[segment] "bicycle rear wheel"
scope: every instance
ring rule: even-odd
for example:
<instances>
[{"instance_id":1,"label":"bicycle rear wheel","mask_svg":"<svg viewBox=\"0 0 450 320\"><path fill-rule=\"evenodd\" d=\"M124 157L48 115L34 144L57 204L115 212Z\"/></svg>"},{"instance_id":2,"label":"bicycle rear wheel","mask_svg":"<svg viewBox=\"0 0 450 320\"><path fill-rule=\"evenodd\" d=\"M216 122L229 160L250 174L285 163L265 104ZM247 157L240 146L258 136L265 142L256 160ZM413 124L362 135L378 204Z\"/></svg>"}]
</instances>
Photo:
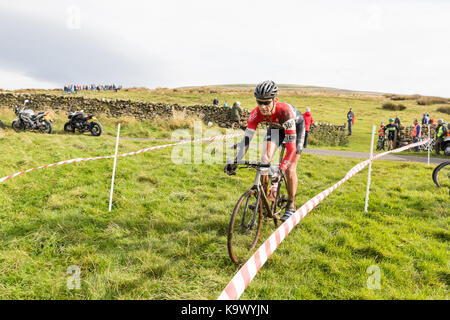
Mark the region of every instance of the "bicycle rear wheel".
<instances>
[{"instance_id":1,"label":"bicycle rear wheel","mask_svg":"<svg viewBox=\"0 0 450 320\"><path fill-rule=\"evenodd\" d=\"M250 255L250 254L255 247L260 233L262 220L262 205L260 196L257 190L249 190L241 196L235 207L230 220L228 236L228 249L229 255L232 261L237 264L244 262Z\"/></svg>"}]
</instances>

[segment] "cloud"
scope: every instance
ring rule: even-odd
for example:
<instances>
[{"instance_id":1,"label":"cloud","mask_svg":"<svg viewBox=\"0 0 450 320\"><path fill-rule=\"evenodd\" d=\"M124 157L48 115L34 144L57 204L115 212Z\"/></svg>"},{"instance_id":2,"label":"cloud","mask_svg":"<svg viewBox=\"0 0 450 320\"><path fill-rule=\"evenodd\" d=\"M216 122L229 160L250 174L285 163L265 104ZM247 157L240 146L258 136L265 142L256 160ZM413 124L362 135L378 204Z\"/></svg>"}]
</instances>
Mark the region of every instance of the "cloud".
<instances>
[{"instance_id":1,"label":"cloud","mask_svg":"<svg viewBox=\"0 0 450 320\"><path fill-rule=\"evenodd\" d=\"M447 17L450 9L450 2L442 0L368 0L358 1L342 0L338 2L329 0L280 0L275 3L269 0L230 0L226 1L196 0L154 0L150 1L132 0L117 2L102 0L90 1L86 0L36 1L24 0L6 1L0 0L0 23L5 26L0 29L3 41L0 53L0 68L38 79L57 83L76 82L120 82L125 85L174 87L179 86L234 83L254 83L270 78L280 83L326 86L346 89L450 96L447 78L450 68L448 56L450 45L446 39L450 33L450 21ZM70 18L78 10L82 16Z\"/></svg>"},{"instance_id":2,"label":"cloud","mask_svg":"<svg viewBox=\"0 0 450 320\"><path fill-rule=\"evenodd\" d=\"M12 10L1 10L0 15L1 26L0 35L2 42L0 53L0 68L4 71L9 72L14 71L27 77L46 82L63 84L68 83L121 83L125 85L138 85L144 83L159 83L162 74L159 61L150 57L143 52L136 51L136 47L130 48L126 42L115 37L114 31L107 33L99 34L94 30L74 29L51 20L45 20L19 13Z\"/></svg>"}]
</instances>

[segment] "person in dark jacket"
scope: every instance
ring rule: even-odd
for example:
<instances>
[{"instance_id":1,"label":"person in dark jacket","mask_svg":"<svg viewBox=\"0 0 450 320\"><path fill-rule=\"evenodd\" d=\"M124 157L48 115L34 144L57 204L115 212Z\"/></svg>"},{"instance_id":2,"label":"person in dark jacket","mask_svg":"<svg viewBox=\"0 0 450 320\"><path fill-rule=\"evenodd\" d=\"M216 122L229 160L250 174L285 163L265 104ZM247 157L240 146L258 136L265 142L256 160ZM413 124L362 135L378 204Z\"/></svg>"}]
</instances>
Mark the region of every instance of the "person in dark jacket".
<instances>
[{"instance_id":1,"label":"person in dark jacket","mask_svg":"<svg viewBox=\"0 0 450 320\"><path fill-rule=\"evenodd\" d=\"M438 122L438 126L436 128L435 133L435 137L434 137L436 141L435 145L436 155L439 155L442 147L442 144L444 140L447 135L447 131L448 129L447 124L442 120L444 119L438 119L437 124Z\"/></svg>"},{"instance_id":2,"label":"person in dark jacket","mask_svg":"<svg viewBox=\"0 0 450 320\"><path fill-rule=\"evenodd\" d=\"M241 104L239 101L236 101L233 105L231 109L230 108L231 112L232 126L234 128L238 128L240 127L241 119L240 114L242 113Z\"/></svg>"},{"instance_id":3,"label":"person in dark jacket","mask_svg":"<svg viewBox=\"0 0 450 320\"><path fill-rule=\"evenodd\" d=\"M394 141L397 135L398 129L397 125L394 123L394 119L392 118L389 119L389 123L390 124L386 125L385 129L387 136L389 145L388 150L392 150L394 147Z\"/></svg>"},{"instance_id":4,"label":"person in dark jacket","mask_svg":"<svg viewBox=\"0 0 450 320\"><path fill-rule=\"evenodd\" d=\"M304 148L307 148L307 141L310 128L314 120L313 119L310 108L306 108L306 112L303 115L305 122L305 135L304 144Z\"/></svg>"},{"instance_id":5,"label":"person in dark jacket","mask_svg":"<svg viewBox=\"0 0 450 320\"><path fill-rule=\"evenodd\" d=\"M348 130L349 133L348 134L350 137L352 134L352 126L354 123L354 114L352 110L352 108L350 108L349 112L347 114Z\"/></svg>"},{"instance_id":6,"label":"person in dark jacket","mask_svg":"<svg viewBox=\"0 0 450 320\"><path fill-rule=\"evenodd\" d=\"M216 106L220 105L219 104L219 101L216 97L213 101L213 105Z\"/></svg>"}]
</instances>

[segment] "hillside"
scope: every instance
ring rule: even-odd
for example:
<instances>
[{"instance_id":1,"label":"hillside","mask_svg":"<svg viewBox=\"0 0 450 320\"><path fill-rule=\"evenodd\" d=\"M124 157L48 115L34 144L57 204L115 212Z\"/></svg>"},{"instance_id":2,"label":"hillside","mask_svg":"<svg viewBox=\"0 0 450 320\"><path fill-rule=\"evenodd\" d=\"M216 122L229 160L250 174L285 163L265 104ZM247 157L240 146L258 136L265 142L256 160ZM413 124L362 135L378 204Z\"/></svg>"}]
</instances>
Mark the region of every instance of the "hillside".
<instances>
[{"instance_id":1,"label":"hillside","mask_svg":"<svg viewBox=\"0 0 450 320\"><path fill-rule=\"evenodd\" d=\"M255 171L241 169L234 178L223 174L223 158L219 163L173 164L173 150L169 148L119 159L112 214L107 211L112 165L112 160L99 160L33 171L0 184L0 298L8 299L215 299L237 270L227 255L226 236L230 214L240 194L252 185ZM432 166L384 161L374 163L369 214L363 213L367 171L363 171L341 187L309 214L282 244L256 277L242 298L249 299L448 299L448 268L449 214L448 189L436 189L431 180ZM59 113L55 115L55 134L15 133L9 127L0 133L0 177L37 166L74 158L113 154L117 122L122 124L122 137L170 138L174 129L183 129L192 134L192 118L140 122L130 118L99 118L105 129L103 136L97 139L86 135L65 134L61 131L67 115ZM368 151L371 125L391 115L380 107L388 98L383 96L368 98L290 95L282 92L281 99L302 107L310 106L317 121L343 122L348 106L354 107L358 121L348 149ZM298 206L342 178L359 160L303 154L298 169L299 189L295 199ZM160 89L156 90L131 89L123 92L78 93L84 96L174 102L182 104L208 103L217 95L221 101L241 100L248 109L254 105L252 94L220 91ZM123 153L165 143L122 139L118 152ZM409 120L425 109L434 110L434 105L421 106L414 100L407 100L400 117ZM81 268L81 290L67 290L68 268L74 265ZM381 290L367 288L368 269L372 265L381 269ZM10 106L0 106L0 118L8 127L14 117ZM267 238L274 229L272 222L263 225L261 239ZM205 144L201 149L210 154L214 148ZM220 135L223 129L214 127Z\"/></svg>"}]
</instances>

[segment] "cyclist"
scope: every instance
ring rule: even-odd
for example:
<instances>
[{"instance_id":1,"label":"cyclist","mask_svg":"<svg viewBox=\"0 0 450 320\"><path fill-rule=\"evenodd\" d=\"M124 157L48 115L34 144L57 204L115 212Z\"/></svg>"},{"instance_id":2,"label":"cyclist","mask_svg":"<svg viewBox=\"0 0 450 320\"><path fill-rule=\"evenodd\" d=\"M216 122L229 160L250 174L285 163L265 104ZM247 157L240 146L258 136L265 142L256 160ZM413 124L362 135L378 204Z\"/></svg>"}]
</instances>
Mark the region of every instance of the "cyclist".
<instances>
[{"instance_id":1,"label":"cyclist","mask_svg":"<svg viewBox=\"0 0 450 320\"><path fill-rule=\"evenodd\" d=\"M392 150L394 146L393 146L395 138L396 138L398 129L397 125L394 124L394 119L392 118L389 119L389 123L390 124L386 125L385 130L387 133L388 140L389 144L388 150Z\"/></svg>"},{"instance_id":2,"label":"cyclist","mask_svg":"<svg viewBox=\"0 0 450 320\"><path fill-rule=\"evenodd\" d=\"M274 174L280 181L282 174L286 176L288 195L288 202L285 213L280 220L285 221L295 212L295 198L298 182L296 170L298 161L303 150L305 131L305 122L302 114L293 106L286 103L278 102L278 86L272 81L268 80L258 84L254 91L254 95L258 106L250 113L244 139L238 144L235 162L241 160L245 155L259 123L264 122L269 124L268 130L264 140L261 163L270 163L275 152L283 141L283 139L286 145L286 154L283 159L278 174ZM224 166L224 172L230 175L236 174L237 165L232 163ZM269 179L268 170L264 170L262 178L264 187L267 188ZM269 200L273 198L273 194L271 194Z\"/></svg>"}]
</instances>

